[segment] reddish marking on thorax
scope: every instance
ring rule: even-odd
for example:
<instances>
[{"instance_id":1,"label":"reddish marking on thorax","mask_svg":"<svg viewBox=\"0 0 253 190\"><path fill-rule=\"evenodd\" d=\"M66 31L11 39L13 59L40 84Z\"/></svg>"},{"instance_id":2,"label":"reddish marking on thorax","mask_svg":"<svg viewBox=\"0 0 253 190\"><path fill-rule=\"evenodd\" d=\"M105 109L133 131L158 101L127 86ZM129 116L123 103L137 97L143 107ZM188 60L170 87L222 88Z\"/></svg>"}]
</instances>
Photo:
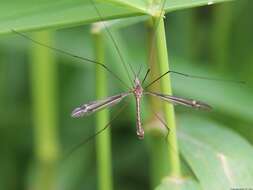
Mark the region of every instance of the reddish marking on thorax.
<instances>
[{"instance_id":1,"label":"reddish marking on thorax","mask_svg":"<svg viewBox=\"0 0 253 190\"><path fill-rule=\"evenodd\" d=\"M141 98L143 93L143 89L140 82L138 78L136 78L134 82L135 82L135 86L133 90L133 92L136 98Z\"/></svg>"}]
</instances>

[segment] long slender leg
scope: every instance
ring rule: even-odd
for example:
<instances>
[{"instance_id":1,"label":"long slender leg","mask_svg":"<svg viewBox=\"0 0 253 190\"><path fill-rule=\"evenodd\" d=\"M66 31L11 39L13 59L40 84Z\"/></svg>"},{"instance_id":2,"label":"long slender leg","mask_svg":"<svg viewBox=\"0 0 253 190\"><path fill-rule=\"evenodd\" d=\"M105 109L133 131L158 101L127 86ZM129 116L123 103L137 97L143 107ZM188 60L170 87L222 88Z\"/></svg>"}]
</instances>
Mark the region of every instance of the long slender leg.
<instances>
[{"instance_id":1,"label":"long slender leg","mask_svg":"<svg viewBox=\"0 0 253 190\"><path fill-rule=\"evenodd\" d=\"M168 144L169 147L175 152L177 152L173 146L171 146L171 143L170 145L168 140L167 140L170 133L170 129L167 124L163 121L161 117L160 116L159 117L157 113L153 112L155 116L162 125L164 127L168 130L168 131L164 139L166 144Z\"/></svg>"},{"instance_id":2,"label":"long slender leg","mask_svg":"<svg viewBox=\"0 0 253 190\"><path fill-rule=\"evenodd\" d=\"M143 80L142 81L142 85L143 85L150 71L150 69L148 69L145 75Z\"/></svg>"},{"instance_id":3,"label":"long slender leg","mask_svg":"<svg viewBox=\"0 0 253 190\"><path fill-rule=\"evenodd\" d=\"M176 152L174 148L173 149L173 145L172 147L167 140L168 136L170 133L171 132L169 127L168 126L156 112L153 112L155 111L151 109L151 110L154 114L155 116L162 125L167 131L167 133L164 139L166 144L168 144L169 147L172 148L173 151Z\"/></svg>"},{"instance_id":4,"label":"long slender leg","mask_svg":"<svg viewBox=\"0 0 253 190\"><path fill-rule=\"evenodd\" d=\"M205 80L214 81L218 81L231 83L246 84L246 82L244 81L236 81L227 79L217 78L206 77L202 76L192 75L180 72L170 70L161 75L157 78L148 84L144 89L146 89L153 84L158 81L166 75L170 73L177 74L177 75L189 78L201 79Z\"/></svg>"},{"instance_id":5,"label":"long slender leg","mask_svg":"<svg viewBox=\"0 0 253 190\"><path fill-rule=\"evenodd\" d=\"M71 53L61 49L48 45L33 39L34 38L31 38L25 34L17 31L13 29L11 31L16 34L34 43L35 44L40 45L40 46L48 48L56 52L57 53L66 55L80 60L84 62L87 62L92 63L98 65L104 69L112 75L116 79L125 87L127 87L127 89L129 89L129 85L126 83L116 74L108 67L102 63L96 61L89 58L82 57Z\"/></svg>"},{"instance_id":6,"label":"long slender leg","mask_svg":"<svg viewBox=\"0 0 253 190\"><path fill-rule=\"evenodd\" d=\"M156 118L159 120L163 127L165 127L165 128L167 131L166 135L165 140L167 139L170 132L170 128L168 126L162 119L161 117L160 119L160 117L157 113L153 112Z\"/></svg>"},{"instance_id":7,"label":"long slender leg","mask_svg":"<svg viewBox=\"0 0 253 190\"><path fill-rule=\"evenodd\" d=\"M82 146L86 144L96 137L98 135L108 128L112 126L110 125L112 122L113 121L121 114L126 107L127 106L129 101L128 101L124 103L114 116L105 126L104 128L103 128L99 131L98 131L94 134L87 138L83 140L79 143L72 147L70 151L65 155L67 156L64 156L64 160L68 158L71 154Z\"/></svg>"}]
</instances>

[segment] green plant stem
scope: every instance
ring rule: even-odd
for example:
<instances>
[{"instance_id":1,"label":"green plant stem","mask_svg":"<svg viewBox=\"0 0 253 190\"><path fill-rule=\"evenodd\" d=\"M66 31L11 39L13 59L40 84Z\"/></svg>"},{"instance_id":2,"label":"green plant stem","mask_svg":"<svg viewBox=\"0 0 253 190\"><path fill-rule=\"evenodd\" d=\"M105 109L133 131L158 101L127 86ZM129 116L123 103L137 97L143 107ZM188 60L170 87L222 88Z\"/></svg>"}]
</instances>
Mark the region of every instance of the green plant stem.
<instances>
[{"instance_id":1,"label":"green plant stem","mask_svg":"<svg viewBox=\"0 0 253 190\"><path fill-rule=\"evenodd\" d=\"M110 139L111 137L110 133L110 129L106 129L103 133L99 134L96 139L97 161L98 170L98 174L99 190L111 190L114 188L112 187L113 181L112 177L111 154L111 143ZM106 71L105 73L102 67L96 66L96 98L99 99L103 98L107 96L107 80ZM103 35L100 30L96 31L93 31L93 33L95 44L95 56L97 61L101 63L104 63L104 44ZM97 131L101 130L102 129L106 126L109 121L109 111L106 109L97 113L96 122L96 127Z\"/></svg>"},{"instance_id":2,"label":"green plant stem","mask_svg":"<svg viewBox=\"0 0 253 190\"><path fill-rule=\"evenodd\" d=\"M6 65L2 55L0 55L0 63L1 61L0 68L0 105L2 105L0 109L0 114L3 116L5 104L6 101L4 101L5 99L5 84L6 84L5 80L6 76L5 78L5 73L7 73L6 70ZM2 121L2 120L0 121L1 123Z\"/></svg>"},{"instance_id":3,"label":"green plant stem","mask_svg":"<svg viewBox=\"0 0 253 190\"><path fill-rule=\"evenodd\" d=\"M170 129L170 132L167 139L168 143L168 155L170 159L170 173L172 176L181 177L180 160L178 148L176 132L176 123L175 116L174 107L172 104L164 103L163 106L165 121ZM164 22L162 17L154 17L154 23L160 22L159 23L156 30L157 32L156 36L157 58L159 66L160 74L164 73L169 70L169 64L167 51L166 38L164 26ZM165 77L164 77L160 80L161 84L161 89L162 93L170 95L172 94L172 92L170 76L169 75Z\"/></svg>"},{"instance_id":4,"label":"green plant stem","mask_svg":"<svg viewBox=\"0 0 253 190\"><path fill-rule=\"evenodd\" d=\"M213 58L215 64L216 62L218 70L225 71L226 69L227 63L229 62L229 58L228 54L229 50L229 42L230 32L232 21L233 12L232 11L232 5L228 3L229 4L221 4L214 8L214 14L213 35L213 40L212 38L213 46Z\"/></svg>"},{"instance_id":5,"label":"green plant stem","mask_svg":"<svg viewBox=\"0 0 253 190\"><path fill-rule=\"evenodd\" d=\"M56 82L57 78L56 65L54 61L50 51L46 48L40 46L34 45L31 51L31 87L32 93L33 111L34 129L35 151L37 167L37 174L33 183L34 187L33 189L40 190L56 190L56 164L59 157L59 144L57 130L58 122L57 124L56 105ZM51 44L51 33L47 32L39 32L34 34L33 38L37 40L47 44Z\"/></svg>"},{"instance_id":6,"label":"green plant stem","mask_svg":"<svg viewBox=\"0 0 253 190\"><path fill-rule=\"evenodd\" d=\"M168 173L168 169L167 165L168 161L168 158L165 153L166 147L165 148L166 144L165 145L162 131L163 133L162 127L160 127L160 123L154 123L152 122L152 126L150 125L151 130L150 131L149 139L150 139L149 143L150 157L150 168L151 184L153 190L157 185L161 184L160 183L162 178ZM159 70L156 57L157 57L156 47L155 49L154 46L154 40L155 32L153 24L153 19L149 19L147 23L148 37L147 35L148 41L148 59L149 66L152 70L149 75L150 81L152 81L156 79L159 74ZM157 101L157 98L150 96L149 99L149 104L151 108L152 109L150 121L154 121L158 120L152 112L154 112L158 115L161 111L162 106L160 101ZM160 92L160 87L159 83L155 83L154 85L150 86L149 90L155 92Z\"/></svg>"}]
</instances>

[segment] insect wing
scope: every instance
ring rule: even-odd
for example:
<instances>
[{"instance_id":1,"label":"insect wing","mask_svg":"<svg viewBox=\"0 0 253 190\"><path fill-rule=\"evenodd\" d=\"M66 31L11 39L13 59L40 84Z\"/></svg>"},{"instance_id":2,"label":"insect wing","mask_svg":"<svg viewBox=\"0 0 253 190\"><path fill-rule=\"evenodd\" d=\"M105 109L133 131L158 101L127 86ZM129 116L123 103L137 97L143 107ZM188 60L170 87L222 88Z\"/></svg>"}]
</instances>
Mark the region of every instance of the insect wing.
<instances>
[{"instance_id":1,"label":"insect wing","mask_svg":"<svg viewBox=\"0 0 253 190\"><path fill-rule=\"evenodd\" d=\"M194 100L192 99L182 98L174 96L166 95L158 93L152 92L146 92L146 94L158 97L166 101L174 104L175 105L181 105L198 109L208 110L207 111L212 109L213 108L209 105L203 102Z\"/></svg>"},{"instance_id":2,"label":"insect wing","mask_svg":"<svg viewBox=\"0 0 253 190\"><path fill-rule=\"evenodd\" d=\"M86 116L95 112L99 110L103 109L107 107L110 107L118 103L127 96L131 94L132 93L123 93L121 94L109 97L106 98L102 100L94 101L82 105L73 110L71 116L74 118L78 118L84 116Z\"/></svg>"}]
</instances>

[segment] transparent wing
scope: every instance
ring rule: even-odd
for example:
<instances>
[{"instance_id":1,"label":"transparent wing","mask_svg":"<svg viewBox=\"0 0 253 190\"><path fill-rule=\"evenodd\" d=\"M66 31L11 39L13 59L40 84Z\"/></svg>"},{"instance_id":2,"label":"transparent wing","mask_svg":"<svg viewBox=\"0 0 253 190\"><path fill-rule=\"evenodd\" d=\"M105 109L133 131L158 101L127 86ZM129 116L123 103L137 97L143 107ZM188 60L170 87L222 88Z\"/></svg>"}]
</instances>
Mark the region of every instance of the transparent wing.
<instances>
[{"instance_id":1,"label":"transparent wing","mask_svg":"<svg viewBox=\"0 0 253 190\"><path fill-rule=\"evenodd\" d=\"M181 105L198 109L209 110L213 109L212 108L211 106L203 102L194 100L192 99L182 98L174 96L166 95L158 93L152 92L145 92L145 94L151 95L157 97L166 101L172 103L176 105Z\"/></svg>"},{"instance_id":2,"label":"transparent wing","mask_svg":"<svg viewBox=\"0 0 253 190\"><path fill-rule=\"evenodd\" d=\"M81 106L76 108L72 111L71 115L73 118L77 118L81 117L86 116L102 109L107 108L105 107L110 107L118 103L127 96L131 94L130 92L126 92L128 93L124 93L117 95L108 97L102 100L94 101L90 102L86 104L81 105Z\"/></svg>"}]
</instances>

